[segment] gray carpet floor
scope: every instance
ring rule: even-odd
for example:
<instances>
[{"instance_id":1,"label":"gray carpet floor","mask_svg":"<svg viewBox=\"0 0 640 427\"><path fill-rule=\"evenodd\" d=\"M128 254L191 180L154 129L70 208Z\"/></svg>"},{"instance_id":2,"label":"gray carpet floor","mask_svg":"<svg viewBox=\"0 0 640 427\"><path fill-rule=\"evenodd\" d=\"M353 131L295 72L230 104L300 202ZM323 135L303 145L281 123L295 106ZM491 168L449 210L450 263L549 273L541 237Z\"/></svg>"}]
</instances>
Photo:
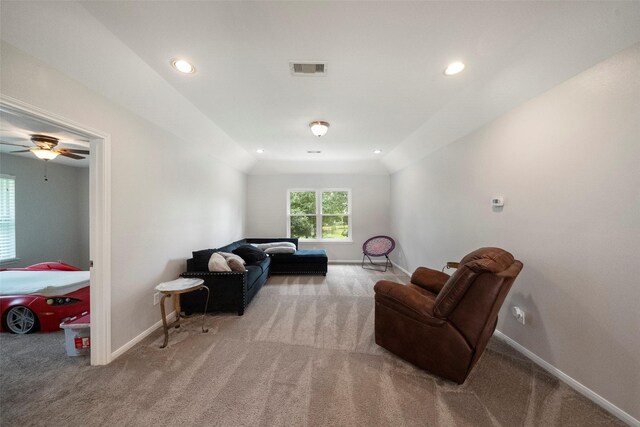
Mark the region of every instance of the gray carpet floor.
<instances>
[{"instance_id":1,"label":"gray carpet floor","mask_svg":"<svg viewBox=\"0 0 640 427\"><path fill-rule=\"evenodd\" d=\"M231 314L207 315L208 333L201 333L199 317L185 320L181 329L172 331L168 348L159 350L163 338L159 330L106 367L89 367L87 358L66 357L63 332L25 336L3 334L0 338L0 425L5 426L250 426L589 426L622 425L619 421L548 374L495 337L466 382L461 386L439 379L404 362L374 344L373 284L383 278L407 283L405 274L368 272L354 265L332 265L326 278L315 276L274 276L259 293L242 318Z\"/></svg>"}]
</instances>

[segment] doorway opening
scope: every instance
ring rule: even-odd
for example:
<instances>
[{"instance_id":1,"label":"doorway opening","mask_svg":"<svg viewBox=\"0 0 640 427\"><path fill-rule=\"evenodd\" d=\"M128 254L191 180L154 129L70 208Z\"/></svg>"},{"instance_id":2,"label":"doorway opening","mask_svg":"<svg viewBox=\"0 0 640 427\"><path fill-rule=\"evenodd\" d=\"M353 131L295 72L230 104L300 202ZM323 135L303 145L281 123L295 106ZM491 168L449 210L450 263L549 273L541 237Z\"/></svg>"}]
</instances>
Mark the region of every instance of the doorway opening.
<instances>
[{"instance_id":1,"label":"doorway opening","mask_svg":"<svg viewBox=\"0 0 640 427\"><path fill-rule=\"evenodd\" d=\"M44 135L54 133L62 137L69 136L86 144L85 148L90 154L83 160L83 148L60 145L53 148L35 146L37 152L41 147L50 153L39 153L45 156L59 156L67 162L86 162L83 166L88 167L88 185L84 184L88 189L88 258L79 261L83 270L89 270L90 290L90 353L91 365L104 365L111 361L111 301L110 284L111 262L110 217L110 138L108 134L91 128L24 102L4 95L0 95L0 122L11 129L2 129L8 135L14 134L17 139L20 132L27 133L24 154L28 156L42 158L28 146L34 145L33 135ZM52 164L43 161L43 180L47 178L44 166ZM48 140L36 139L35 143ZM46 184L56 184L50 181Z\"/></svg>"}]
</instances>

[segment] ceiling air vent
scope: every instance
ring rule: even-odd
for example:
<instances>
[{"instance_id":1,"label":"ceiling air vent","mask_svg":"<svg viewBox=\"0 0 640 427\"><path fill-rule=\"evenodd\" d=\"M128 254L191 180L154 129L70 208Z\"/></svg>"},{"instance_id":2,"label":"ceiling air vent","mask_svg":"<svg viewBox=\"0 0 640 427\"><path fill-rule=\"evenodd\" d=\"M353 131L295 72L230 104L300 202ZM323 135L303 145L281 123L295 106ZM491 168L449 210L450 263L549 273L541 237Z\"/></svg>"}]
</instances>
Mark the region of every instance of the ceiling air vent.
<instances>
[{"instance_id":1,"label":"ceiling air vent","mask_svg":"<svg viewBox=\"0 0 640 427\"><path fill-rule=\"evenodd\" d=\"M322 76L326 75L327 71L327 65L325 62L315 61L291 61L289 64L292 75L299 76Z\"/></svg>"}]
</instances>

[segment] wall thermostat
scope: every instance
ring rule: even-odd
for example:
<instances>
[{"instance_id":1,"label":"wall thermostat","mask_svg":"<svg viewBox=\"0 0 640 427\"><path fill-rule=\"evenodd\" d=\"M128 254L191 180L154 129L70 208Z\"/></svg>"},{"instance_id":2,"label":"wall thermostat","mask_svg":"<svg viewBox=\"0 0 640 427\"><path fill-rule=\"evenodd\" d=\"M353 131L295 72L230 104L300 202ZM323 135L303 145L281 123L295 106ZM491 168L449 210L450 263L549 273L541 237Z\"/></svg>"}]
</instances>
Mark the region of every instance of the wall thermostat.
<instances>
[{"instance_id":1,"label":"wall thermostat","mask_svg":"<svg viewBox=\"0 0 640 427\"><path fill-rule=\"evenodd\" d=\"M504 206L504 199L502 196L498 196L491 199L491 205L494 207L500 207Z\"/></svg>"}]
</instances>

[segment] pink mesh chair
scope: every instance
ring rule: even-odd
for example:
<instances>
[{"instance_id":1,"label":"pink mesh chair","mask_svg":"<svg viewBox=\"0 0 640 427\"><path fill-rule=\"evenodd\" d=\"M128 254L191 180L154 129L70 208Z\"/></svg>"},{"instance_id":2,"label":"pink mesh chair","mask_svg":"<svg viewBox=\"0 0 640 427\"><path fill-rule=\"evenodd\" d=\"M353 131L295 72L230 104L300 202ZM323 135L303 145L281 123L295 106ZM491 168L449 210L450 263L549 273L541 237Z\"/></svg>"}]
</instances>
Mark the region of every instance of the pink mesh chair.
<instances>
[{"instance_id":1,"label":"pink mesh chair","mask_svg":"<svg viewBox=\"0 0 640 427\"><path fill-rule=\"evenodd\" d=\"M386 272L388 267L393 267L388 255L392 252L395 247L395 240L388 236L378 235L380 236L375 236L365 241L363 245L363 251L362 268L367 269ZM371 260L371 257L383 257L383 255L386 259L385 264L375 263ZM365 267L365 257L368 258L369 262L372 267ZM378 267L384 267L384 271Z\"/></svg>"}]
</instances>

